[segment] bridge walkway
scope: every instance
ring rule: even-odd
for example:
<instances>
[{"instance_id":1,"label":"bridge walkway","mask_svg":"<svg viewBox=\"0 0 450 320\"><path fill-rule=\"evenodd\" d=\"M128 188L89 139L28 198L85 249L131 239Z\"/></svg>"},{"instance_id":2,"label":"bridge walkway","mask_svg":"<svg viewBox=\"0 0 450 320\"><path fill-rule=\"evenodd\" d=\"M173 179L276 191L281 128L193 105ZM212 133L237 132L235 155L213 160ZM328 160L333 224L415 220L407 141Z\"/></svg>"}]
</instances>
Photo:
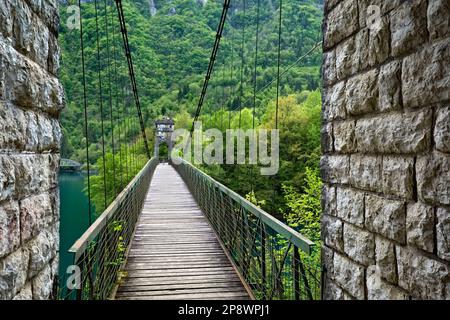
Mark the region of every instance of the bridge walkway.
<instances>
[{"instance_id":1,"label":"bridge walkway","mask_svg":"<svg viewBox=\"0 0 450 320\"><path fill-rule=\"evenodd\" d=\"M219 242L213 230L182 179L173 167L168 164L159 164L156 170L147 195L130 250L125 270L125 279L118 289L115 297L119 300L140 299L172 300L219 299L248 300L250 297L238 275Z\"/></svg>"}]
</instances>

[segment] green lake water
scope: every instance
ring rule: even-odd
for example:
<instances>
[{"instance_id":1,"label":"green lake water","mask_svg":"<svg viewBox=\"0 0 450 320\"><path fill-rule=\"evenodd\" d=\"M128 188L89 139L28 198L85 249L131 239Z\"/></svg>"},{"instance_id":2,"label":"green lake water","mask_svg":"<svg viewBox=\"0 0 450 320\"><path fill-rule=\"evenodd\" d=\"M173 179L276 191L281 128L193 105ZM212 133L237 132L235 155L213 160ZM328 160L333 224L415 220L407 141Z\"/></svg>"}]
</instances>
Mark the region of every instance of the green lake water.
<instances>
[{"instance_id":1,"label":"green lake water","mask_svg":"<svg viewBox=\"0 0 450 320\"><path fill-rule=\"evenodd\" d=\"M66 272L68 266L73 264L73 260L72 255L67 252L77 239L86 231L89 226L88 205L88 199L83 191L84 185L84 175L81 173L70 173L62 172L59 177L60 191L60 212L61 216L60 221L60 262L59 269L60 279L64 279Z\"/></svg>"}]
</instances>

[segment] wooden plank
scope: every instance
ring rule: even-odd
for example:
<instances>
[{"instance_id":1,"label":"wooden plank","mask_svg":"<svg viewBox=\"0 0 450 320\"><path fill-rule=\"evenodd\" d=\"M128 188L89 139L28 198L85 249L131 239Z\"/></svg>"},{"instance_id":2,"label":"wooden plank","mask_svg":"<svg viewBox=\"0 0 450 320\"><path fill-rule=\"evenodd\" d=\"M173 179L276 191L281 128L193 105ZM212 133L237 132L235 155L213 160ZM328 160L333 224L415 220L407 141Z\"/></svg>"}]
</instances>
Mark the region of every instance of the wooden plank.
<instances>
[{"instance_id":1,"label":"wooden plank","mask_svg":"<svg viewBox=\"0 0 450 320\"><path fill-rule=\"evenodd\" d=\"M232 265L228 259L207 220L178 173L169 165L158 165L146 199L129 253L125 271L126 276L116 293L116 299L158 299L174 299L178 300L191 299L249 299L249 295Z\"/></svg>"}]
</instances>

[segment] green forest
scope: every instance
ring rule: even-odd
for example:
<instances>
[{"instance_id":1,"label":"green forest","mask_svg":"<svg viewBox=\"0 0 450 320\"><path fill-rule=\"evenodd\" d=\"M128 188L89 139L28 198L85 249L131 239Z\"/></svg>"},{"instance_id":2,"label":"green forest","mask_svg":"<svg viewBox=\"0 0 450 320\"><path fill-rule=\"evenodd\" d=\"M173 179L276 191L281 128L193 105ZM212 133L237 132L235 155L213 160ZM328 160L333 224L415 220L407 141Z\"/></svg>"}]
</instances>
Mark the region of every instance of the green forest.
<instances>
[{"instance_id":1,"label":"green forest","mask_svg":"<svg viewBox=\"0 0 450 320\"><path fill-rule=\"evenodd\" d=\"M234 0L230 9L215 67L201 115L204 129L252 128L254 116L256 128L275 128L276 120L280 130L280 170L276 176L266 177L254 174L255 169L248 165L242 166L213 165L200 168L219 181L303 233L317 243L320 238L320 202L321 184L319 176L321 105L320 78L321 52L321 32L323 0L283 0L280 64L281 70L278 119L276 119L278 56L279 28L279 0L260 1L258 25L258 0ZM61 79L66 92L66 107L61 118L64 134L62 156L86 164L86 143L88 147L90 165L98 171L92 182L93 198L97 208L104 208L104 174L116 182L107 186L107 203L112 201L118 190L127 183L146 161L138 120L135 113L121 37L113 0L98 1L97 11L101 12L100 19L95 18L95 1L84 1L82 7L86 69L86 83L88 106L88 136L84 132L83 76L81 66L80 30L71 30L65 23L61 23ZM176 128L191 128L215 37L223 2L219 0L200 1L196 0L129 0L123 2L144 121L152 151L154 121L164 116L174 119ZM61 5L61 22L69 19L71 14L65 5ZM120 176L114 175L112 166L126 168ZM255 62L255 45L258 40L258 58ZM255 33L259 24L258 39Z\"/></svg>"}]
</instances>

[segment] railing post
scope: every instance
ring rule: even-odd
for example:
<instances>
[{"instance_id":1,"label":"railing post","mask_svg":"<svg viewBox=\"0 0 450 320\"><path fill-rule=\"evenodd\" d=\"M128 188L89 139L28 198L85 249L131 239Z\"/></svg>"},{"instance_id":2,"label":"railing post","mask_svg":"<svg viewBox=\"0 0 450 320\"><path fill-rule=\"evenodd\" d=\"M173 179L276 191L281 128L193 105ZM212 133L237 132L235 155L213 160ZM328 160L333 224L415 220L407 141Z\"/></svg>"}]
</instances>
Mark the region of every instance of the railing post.
<instances>
[{"instance_id":1,"label":"railing post","mask_svg":"<svg viewBox=\"0 0 450 320\"><path fill-rule=\"evenodd\" d=\"M293 279L294 299L296 300L300 300L300 274L299 269L300 255L297 247L294 246L293 251L293 264L292 262L293 270Z\"/></svg>"},{"instance_id":2,"label":"railing post","mask_svg":"<svg viewBox=\"0 0 450 320\"><path fill-rule=\"evenodd\" d=\"M265 301L266 297L266 279L267 275L266 262L266 232L263 224L261 222L261 281L262 285L261 289L262 293L262 297Z\"/></svg>"}]
</instances>

